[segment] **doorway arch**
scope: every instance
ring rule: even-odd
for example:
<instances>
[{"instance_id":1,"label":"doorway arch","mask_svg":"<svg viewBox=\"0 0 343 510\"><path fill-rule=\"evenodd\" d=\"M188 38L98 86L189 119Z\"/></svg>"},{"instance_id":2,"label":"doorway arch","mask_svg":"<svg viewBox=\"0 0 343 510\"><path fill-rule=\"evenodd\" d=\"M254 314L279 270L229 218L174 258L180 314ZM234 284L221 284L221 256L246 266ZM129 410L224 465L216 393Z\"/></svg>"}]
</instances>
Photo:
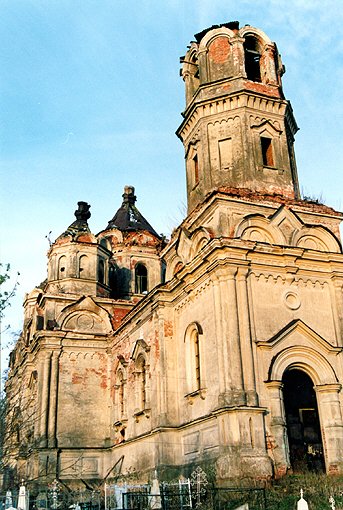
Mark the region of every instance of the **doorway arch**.
<instances>
[{"instance_id":1,"label":"doorway arch","mask_svg":"<svg viewBox=\"0 0 343 510\"><path fill-rule=\"evenodd\" d=\"M309 375L302 370L295 368L290 368L284 372L282 379L283 387L283 396L289 447L290 462L294 472L314 471L315 472L325 472L325 466L322 439L317 400L313 382Z\"/></svg>"}]
</instances>

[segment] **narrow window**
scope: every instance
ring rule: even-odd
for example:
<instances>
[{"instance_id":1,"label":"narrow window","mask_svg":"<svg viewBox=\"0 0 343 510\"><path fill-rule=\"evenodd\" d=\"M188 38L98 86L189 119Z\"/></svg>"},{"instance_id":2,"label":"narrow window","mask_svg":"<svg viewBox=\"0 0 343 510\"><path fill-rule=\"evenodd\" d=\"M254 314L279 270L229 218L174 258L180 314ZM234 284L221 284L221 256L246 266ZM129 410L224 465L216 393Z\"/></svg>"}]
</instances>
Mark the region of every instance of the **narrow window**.
<instances>
[{"instance_id":1,"label":"narrow window","mask_svg":"<svg viewBox=\"0 0 343 510\"><path fill-rule=\"evenodd\" d=\"M261 56L258 45L258 42L256 38L251 36L247 36L244 43L245 63L245 69L247 77L250 81L261 82L261 78L260 61Z\"/></svg>"},{"instance_id":2,"label":"narrow window","mask_svg":"<svg viewBox=\"0 0 343 510\"><path fill-rule=\"evenodd\" d=\"M65 256L61 256L59 259L58 264L58 272L57 279L62 279L66 277L66 258Z\"/></svg>"},{"instance_id":3,"label":"narrow window","mask_svg":"<svg viewBox=\"0 0 343 510\"><path fill-rule=\"evenodd\" d=\"M202 331L201 326L197 323L191 323L187 329L185 335L185 359L186 381L187 386L186 389L186 393L189 394L200 392L204 387L204 378L201 353L202 351L201 341L202 337Z\"/></svg>"},{"instance_id":4,"label":"narrow window","mask_svg":"<svg viewBox=\"0 0 343 510\"><path fill-rule=\"evenodd\" d=\"M194 181L194 185L198 184L199 182L199 170L198 157L196 153L193 158L193 165Z\"/></svg>"},{"instance_id":5,"label":"narrow window","mask_svg":"<svg viewBox=\"0 0 343 510\"><path fill-rule=\"evenodd\" d=\"M104 276L105 278L104 262L101 258L99 261L98 268L98 277L99 283L103 284L105 283Z\"/></svg>"},{"instance_id":6,"label":"narrow window","mask_svg":"<svg viewBox=\"0 0 343 510\"><path fill-rule=\"evenodd\" d=\"M138 383L138 392L139 406L140 410L142 410L146 409L147 393L146 385L147 385L146 362L144 357L140 356L137 361Z\"/></svg>"},{"instance_id":7,"label":"narrow window","mask_svg":"<svg viewBox=\"0 0 343 510\"><path fill-rule=\"evenodd\" d=\"M185 266L183 264L180 260L176 265L173 272L173 276Z\"/></svg>"},{"instance_id":8,"label":"narrow window","mask_svg":"<svg viewBox=\"0 0 343 510\"><path fill-rule=\"evenodd\" d=\"M201 382L200 361L199 336L198 331L194 329L192 336L194 363L194 374L193 374L195 385L194 385L196 390L200 390L201 388Z\"/></svg>"},{"instance_id":9,"label":"narrow window","mask_svg":"<svg viewBox=\"0 0 343 510\"><path fill-rule=\"evenodd\" d=\"M148 278L147 271L146 267L142 264L138 263L135 268L135 293L139 294L143 294L147 293L148 289Z\"/></svg>"},{"instance_id":10,"label":"narrow window","mask_svg":"<svg viewBox=\"0 0 343 510\"><path fill-rule=\"evenodd\" d=\"M112 265L110 265L109 270L109 285L111 289L111 297L117 297L117 292L116 294L117 287L116 272L116 268Z\"/></svg>"},{"instance_id":11,"label":"narrow window","mask_svg":"<svg viewBox=\"0 0 343 510\"><path fill-rule=\"evenodd\" d=\"M100 245L104 247L108 250L109 249L109 245L107 240L106 238L102 238L100 242Z\"/></svg>"},{"instance_id":12,"label":"narrow window","mask_svg":"<svg viewBox=\"0 0 343 510\"><path fill-rule=\"evenodd\" d=\"M251 447L254 448L255 441L254 438L254 430L252 420L250 416L249 420L249 424L250 438Z\"/></svg>"},{"instance_id":13,"label":"narrow window","mask_svg":"<svg viewBox=\"0 0 343 510\"><path fill-rule=\"evenodd\" d=\"M125 397L124 382L124 378L122 370L119 370L117 374L117 382L118 398L117 403L118 401L118 417L121 418L124 416L125 408Z\"/></svg>"},{"instance_id":14,"label":"narrow window","mask_svg":"<svg viewBox=\"0 0 343 510\"><path fill-rule=\"evenodd\" d=\"M88 259L86 255L82 255L79 259L79 277L81 278L85 278L87 274Z\"/></svg>"},{"instance_id":15,"label":"narrow window","mask_svg":"<svg viewBox=\"0 0 343 510\"><path fill-rule=\"evenodd\" d=\"M141 376L141 405L142 409L145 409L146 407L146 367L145 360L143 360L142 366L141 371L142 369Z\"/></svg>"},{"instance_id":16,"label":"narrow window","mask_svg":"<svg viewBox=\"0 0 343 510\"><path fill-rule=\"evenodd\" d=\"M270 138L262 137L261 138L261 145L262 153L263 165L266 166L273 167L274 165L273 149L272 145L272 141Z\"/></svg>"}]
</instances>

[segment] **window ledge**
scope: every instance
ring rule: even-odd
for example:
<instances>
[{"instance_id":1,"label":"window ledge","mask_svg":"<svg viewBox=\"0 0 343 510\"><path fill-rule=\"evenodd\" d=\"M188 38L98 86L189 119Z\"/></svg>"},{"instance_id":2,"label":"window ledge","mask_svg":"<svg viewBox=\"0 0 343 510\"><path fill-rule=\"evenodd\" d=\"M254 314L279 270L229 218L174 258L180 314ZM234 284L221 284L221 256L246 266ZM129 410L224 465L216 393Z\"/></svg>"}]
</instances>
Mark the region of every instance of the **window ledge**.
<instances>
[{"instance_id":1,"label":"window ledge","mask_svg":"<svg viewBox=\"0 0 343 510\"><path fill-rule=\"evenodd\" d=\"M278 168L276 166L264 165L263 166L264 169L274 170L278 170Z\"/></svg>"},{"instance_id":2,"label":"window ledge","mask_svg":"<svg viewBox=\"0 0 343 510\"><path fill-rule=\"evenodd\" d=\"M127 423L128 420L126 418L122 418L121 420L116 421L113 425L113 426L116 430L117 431L122 428L125 427L126 427Z\"/></svg>"},{"instance_id":3,"label":"window ledge","mask_svg":"<svg viewBox=\"0 0 343 510\"><path fill-rule=\"evenodd\" d=\"M151 410L152 409L141 409L143 410L138 410L134 412L133 417L134 417L136 422L138 423L141 417L142 418L144 415L146 418L150 418Z\"/></svg>"},{"instance_id":4,"label":"window ledge","mask_svg":"<svg viewBox=\"0 0 343 510\"><path fill-rule=\"evenodd\" d=\"M190 405L193 405L195 399L200 397L203 401L204 400L206 396L207 390L206 388L203 388L199 389L190 393L186 394L185 397Z\"/></svg>"}]
</instances>

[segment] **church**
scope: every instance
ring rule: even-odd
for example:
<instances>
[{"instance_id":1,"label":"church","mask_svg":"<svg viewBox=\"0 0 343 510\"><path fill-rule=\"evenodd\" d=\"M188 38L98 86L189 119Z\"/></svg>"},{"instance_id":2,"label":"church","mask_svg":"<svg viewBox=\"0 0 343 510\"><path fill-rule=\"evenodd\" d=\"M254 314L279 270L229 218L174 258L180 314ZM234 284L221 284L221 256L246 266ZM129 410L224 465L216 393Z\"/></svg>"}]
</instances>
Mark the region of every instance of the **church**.
<instances>
[{"instance_id":1,"label":"church","mask_svg":"<svg viewBox=\"0 0 343 510\"><path fill-rule=\"evenodd\" d=\"M59 479L68 485L83 480L104 482L135 473L137 481L146 482L156 470L161 481L188 475L197 466L213 473L219 486L241 478L264 479L310 470L332 474L343 473L342 383L343 379L343 261L339 225L343 215L322 203L300 197L293 140L298 129L290 103L284 96L282 86L284 68L276 44L260 29L231 22L209 28L195 35L182 59L181 75L185 85L186 105L177 134L184 146L188 213L169 241L159 235L138 208L135 188L129 185L118 191L118 209L103 231L95 234L89 230L90 204L79 201L74 220L49 247L47 280L24 297L24 329L11 355L6 391L8 404L5 459L6 468L27 481Z\"/></svg>"}]
</instances>

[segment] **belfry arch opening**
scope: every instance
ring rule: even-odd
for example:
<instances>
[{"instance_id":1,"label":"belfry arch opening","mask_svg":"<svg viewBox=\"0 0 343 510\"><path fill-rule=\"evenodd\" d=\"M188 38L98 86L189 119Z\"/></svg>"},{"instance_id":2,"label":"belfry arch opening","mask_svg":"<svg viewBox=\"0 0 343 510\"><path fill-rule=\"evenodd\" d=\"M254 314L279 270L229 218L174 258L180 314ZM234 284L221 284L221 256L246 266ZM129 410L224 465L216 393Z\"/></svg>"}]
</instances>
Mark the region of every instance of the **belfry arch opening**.
<instances>
[{"instance_id":1,"label":"belfry arch opening","mask_svg":"<svg viewBox=\"0 0 343 510\"><path fill-rule=\"evenodd\" d=\"M247 77L250 81L261 82L261 73L260 64L261 54L258 41L256 37L250 35L245 37L244 47L245 59L245 69Z\"/></svg>"},{"instance_id":2,"label":"belfry arch opening","mask_svg":"<svg viewBox=\"0 0 343 510\"><path fill-rule=\"evenodd\" d=\"M283 390L285 413L287 428L290 460L293 472L304 472L308 471L317 472L324 472L325 468L322 439L319 418L317 401L313 382L309 376L301 370L297 369L290 369L284 373L282 381L284 385Z\"/></svg>"}]
</instances>

